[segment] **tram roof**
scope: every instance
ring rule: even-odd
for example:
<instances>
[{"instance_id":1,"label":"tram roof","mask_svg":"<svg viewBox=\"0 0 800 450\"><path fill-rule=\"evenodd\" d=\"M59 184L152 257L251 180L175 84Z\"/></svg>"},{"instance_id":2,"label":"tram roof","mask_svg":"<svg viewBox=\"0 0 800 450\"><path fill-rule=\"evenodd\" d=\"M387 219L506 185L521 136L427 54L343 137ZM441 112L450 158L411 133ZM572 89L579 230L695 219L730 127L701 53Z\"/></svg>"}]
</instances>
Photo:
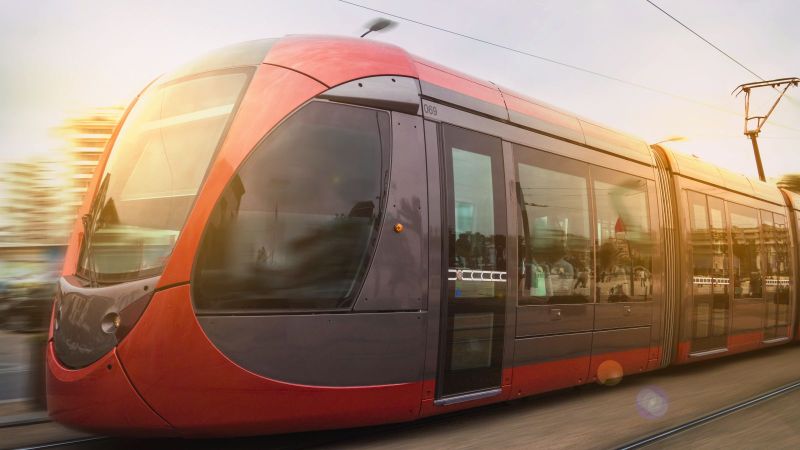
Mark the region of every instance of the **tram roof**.
<instances>
[{"instance_id":1,"label":"tram roof","mask_svg":"<svg viewBox=\"0 0 800 450\"><path fill-rule=\"evenodd\" d=\"M466 107L486 115L621 155L649 165L654 163L646 141L609 128L511 90L419 57L391 44L366 39L332 36L298 36L292 35L281 39L271 48L263 62L277 65L301 72L331 87L359 78L386 75L406 76L419 79L421 91L424 96L437 100Z\"/></svg>"},{"instance_id":2,"label":"tram roof","mask_svg":"<svg viewBox=\"0 0 800 450\"><path fill-rule=\"evenodd\" d=\"M290 35L279 39L264 39L236 44L213 51L205 56L187 64L166 77L171 80L185 73L235 66L256 65L260 62L283 67L302 73L329 87L333 87L360 78L389 75L412 77L420 80L420 93L427 98L468 108L482 114L612 153L649 165L654 165L652 151L644 140L610 128L525 95L414 55L395 45L367 39L337 36ZM682 175L779 204L784 203L778 187L715 166L700 159L673 151L662 146L666 151L673 171Z\"/></svg>"}]
</instances>

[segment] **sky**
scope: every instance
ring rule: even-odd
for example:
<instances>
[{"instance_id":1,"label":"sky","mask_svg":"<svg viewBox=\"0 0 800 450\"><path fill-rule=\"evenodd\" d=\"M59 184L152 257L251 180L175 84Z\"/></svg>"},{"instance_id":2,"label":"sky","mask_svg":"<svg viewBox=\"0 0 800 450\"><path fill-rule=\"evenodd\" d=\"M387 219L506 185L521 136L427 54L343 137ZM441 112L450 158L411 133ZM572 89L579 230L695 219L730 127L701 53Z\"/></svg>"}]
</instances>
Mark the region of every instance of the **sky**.
<instances>
[{"instance_id":1,"label":"sky","mask_svg":"<svg viewBox=\"0 0 800 450\"><path fill-rule=\"evenodd\" d=\"M538 0L491 2L472 0L458 2L353 0L364 5L650 88L645 89L561 66L398 19L397 27L367 38L393 43L415 54L531 96L591 120L636 135L652 143L679 136L686 139L668 145L746 175L756 176L751 144L743 134L743 98L730 95L736 85L759 80L644 0ZM46 1L0 0L0 162L48 153L62 144L52 131L69 115L94 106L124 105L153 78L188 59L212 49L240 41L291 34L361 35L367 22L381 14L334 0L264 1ZM800 48L797 24L800 13L800 2L789 0L653 0L655 3L764 79L800 76ZM793 88L766 123L759 140L767 177L800 171L800 88ZM769 107L776 91L762 88L752 102L758 113Z\"/></svg>"}]
</instances>

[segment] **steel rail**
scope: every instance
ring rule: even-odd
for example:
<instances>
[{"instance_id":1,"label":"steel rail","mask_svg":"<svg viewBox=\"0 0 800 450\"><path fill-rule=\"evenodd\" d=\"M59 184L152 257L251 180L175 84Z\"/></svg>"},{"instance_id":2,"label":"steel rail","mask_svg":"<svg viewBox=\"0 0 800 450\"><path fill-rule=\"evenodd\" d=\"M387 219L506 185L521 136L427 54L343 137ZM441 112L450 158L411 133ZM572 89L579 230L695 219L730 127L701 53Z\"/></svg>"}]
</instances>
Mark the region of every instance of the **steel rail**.
<instances>
[{"instance_id":1,"label":"steel rail","mask_svg":"<svg viewBox=\"0 0 800 450\"><path fill-rule=\"evenodd\" d=\"M619 450L627 450L638 449L663 440L694 428L701 426L719 418L726 416L783 395L800 388L800 380L799 380L755 396L743 401L707 414L678 426L671 427L625 444L616 448Z\"/></svg>"},{"instance_id":2,"label":"steel rail","mask_svg":"<svg viewBox=\"0 0 800 450\"><path fill-rule=\"evenodd\" d=\"M105 440L111 438L104 436L89 436L91 437L80 438L68 440L54 442L43 444L39 444L30 446L15 448L12 450L34 450L54 448L90 442Z\"/></svg>"}]
</instances>

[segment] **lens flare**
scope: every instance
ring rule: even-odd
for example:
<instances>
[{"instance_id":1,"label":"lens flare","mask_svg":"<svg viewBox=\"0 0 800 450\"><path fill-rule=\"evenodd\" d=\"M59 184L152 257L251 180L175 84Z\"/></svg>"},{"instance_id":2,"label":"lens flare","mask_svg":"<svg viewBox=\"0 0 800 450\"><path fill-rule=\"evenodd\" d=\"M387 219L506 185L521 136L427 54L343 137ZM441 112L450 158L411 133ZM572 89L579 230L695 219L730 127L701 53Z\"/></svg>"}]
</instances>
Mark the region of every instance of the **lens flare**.
<instances>
[{"instance_id":1,"label":"lens flare","mask_svg":"<svg viewBox=\"0 0 800 450\"><path fill-rule=\"evenodd\" d=\"M662 390L654 386L649 386L642 389L638 394L636 400L637 408L641 417L648 419L657 419L663 417L666 413L668 409L668 397Z\"/></svg>"}]
</instances>

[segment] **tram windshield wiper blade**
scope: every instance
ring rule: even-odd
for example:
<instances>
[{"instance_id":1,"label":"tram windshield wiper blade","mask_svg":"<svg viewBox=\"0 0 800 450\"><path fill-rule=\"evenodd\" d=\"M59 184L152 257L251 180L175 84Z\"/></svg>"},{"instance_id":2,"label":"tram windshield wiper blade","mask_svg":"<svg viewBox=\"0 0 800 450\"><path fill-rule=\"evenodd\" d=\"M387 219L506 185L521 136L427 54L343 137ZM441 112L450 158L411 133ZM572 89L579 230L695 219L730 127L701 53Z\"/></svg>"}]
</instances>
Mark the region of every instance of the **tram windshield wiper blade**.
<instances>
[{"instance_id":1,"label":"tram windshield wiper blade","mask_svg":"<svg viewBox=\"0 0 800 450\"><path fill-rule=\"evenodd\" d=\"M94 257L93 240L97 227L99 216L102 209L101 205L105 202L106 195L108 190L110 174L107 174L103 180L96 194L88 213L84 214L81 219L84 227L84 247L85 269L89 279L90 287L97 287L97 272Z\"/></svg>"}]
</instances>

